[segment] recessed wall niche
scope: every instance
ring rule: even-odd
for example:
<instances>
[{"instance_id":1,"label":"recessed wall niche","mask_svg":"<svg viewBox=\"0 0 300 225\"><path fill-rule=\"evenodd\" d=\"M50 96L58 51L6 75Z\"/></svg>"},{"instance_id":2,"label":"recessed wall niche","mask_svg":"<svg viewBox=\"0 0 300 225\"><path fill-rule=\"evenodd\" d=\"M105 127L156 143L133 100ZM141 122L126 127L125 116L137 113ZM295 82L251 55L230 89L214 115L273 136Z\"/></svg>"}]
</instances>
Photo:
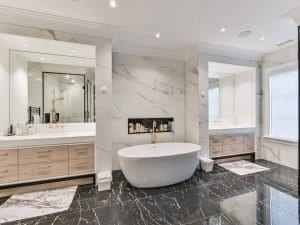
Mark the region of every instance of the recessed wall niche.
<instances>
[{"instance_id":1,"label":"recessed wall niche","mask_svg":"<svg viewBox=\"0 0 300 225\"><path fill-rule=\"evenodd\" d=\"M152 133L154 127L154 132L157 133L174 132L174 118L129 118L128 121L128 134L135 134L148 133Z\"/></svg>"}]
</instances>

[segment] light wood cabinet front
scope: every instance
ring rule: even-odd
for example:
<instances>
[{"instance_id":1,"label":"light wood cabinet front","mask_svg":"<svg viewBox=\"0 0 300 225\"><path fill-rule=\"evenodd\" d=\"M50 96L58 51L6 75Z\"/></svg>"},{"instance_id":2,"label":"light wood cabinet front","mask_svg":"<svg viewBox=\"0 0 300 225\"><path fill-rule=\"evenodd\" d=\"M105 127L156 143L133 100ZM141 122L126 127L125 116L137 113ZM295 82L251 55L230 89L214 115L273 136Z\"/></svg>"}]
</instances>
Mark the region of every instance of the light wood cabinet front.
<instances>
[{"instance_id":1,"label":"light wood cabinet front","mask_svg":"<svg viewBox=\"0 0 300 225\"><path fill-rule=\"evenodd\" d=\"M218 157L234 155L238 155L238 154L254 152L255 150L254 144L255 140L255 137L253 133L247 133L243 134L226 134L210 135L209 140L210 145L209 148L210 153L210 157Z\"/></svg>"},{"instance_id":2,"label":"light wood cabinet front","mask_svg":"<svg viewBox=\"0 0 300 225\"><path fill-rule=\"evenodd\" d=\"M70 160L69 163L69 173L70 175L77 174L93 172L94 170L94 158L88 158L88 159Z\"/></svg>"},{"instance_id":3,"label":"light wood cabinet front","mask_svg":"<svg viewBox=\"0 0 300 225\"><path fill-rule=\"evenodd\" d=\"M5 166L13 166L18 164L18 151L14 149L10 150L0 150L0 167Z\"/></svg>"},{"instance_id":4,"label":"light wood cabinet front","mask_svg":"<svg viewBox=\"0 0 300 225\"><path fill-rule=\"evenodd\" d=\"M16 166L3 166L5 167L0 167L0 183L3 183L14 182L18 180L18 167Z\"/></svg>"},{"instance_id":5,"label":"light wood cabinet front","mask_svg":"<svg viewBox=\"0 0 300 225\"><path fill-rule=\"evenodd\" d=\"M39 163L46 162L67 161L68 157L67 148L67 146L52 146L50 147L41 147L26 149L20 149L19 152L19 164L23 164L22 165L26 164Z\"/></svg>"},{"instance_id":6,"label":"light wood cabinet front","mask_svg":"<svg viewBox=\"0 0 300 225\"><path fill-rule=\"evenodd\" d=\"M90 158L94 158L94 144L83 144L79 145L70 145L69 148L69 160L83 159Z\"/></svg>"},{"instance_id":7,"label":"light wood cabinet front","mask_svg":"<svg viewBox=\"0 0 300 225\"><path fill-rule=\"evenodd\" d=\"M0 184L2 184L20 181L31 181L48 178L62 177L64 176L90 173L94 173L94 144L80 144L76 145L51 146L15 149L0 150Z\"/></svg>"},{"instance_id":8,"label":"light wood cabinet front","mask_svg":"<svg viewBox=\"0 0 300 225\"><path fill-rule=\"evenodd\" d=\"M68 170L67 163L63 161L60 162L44 163L28 164L19 166L19 179L22 180L32 180L51 177L63 176L68 174Z\"/></svg>"}]
</instances>

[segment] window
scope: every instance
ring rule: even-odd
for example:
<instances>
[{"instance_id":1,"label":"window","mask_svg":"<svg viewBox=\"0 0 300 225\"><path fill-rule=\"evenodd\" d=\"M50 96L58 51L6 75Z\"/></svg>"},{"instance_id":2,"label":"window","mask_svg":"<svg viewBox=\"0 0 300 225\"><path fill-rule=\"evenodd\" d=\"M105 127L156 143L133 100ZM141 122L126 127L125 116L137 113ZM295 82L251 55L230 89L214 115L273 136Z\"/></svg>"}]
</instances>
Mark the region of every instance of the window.
<instances>
[{"instance_id":1,"label":"window","mask_svg":"<svg viewBox=\"0 0 300 225\"><path fill-rule=\"evenodd\" d=\"M298 140L298 70L294 69L273 73L269 77L269 135L272 137L285 139Z\"/></svg>"},{"instance_id":2,"label":"window","mask_svg":"<svg viewBox=\"0 0 300 225\"><path fill-rule=\"evenodd\" d=\"M209 89L209 121L213 121L219 119L219 87L214 87Z\"/></svg>"}]
</instances>

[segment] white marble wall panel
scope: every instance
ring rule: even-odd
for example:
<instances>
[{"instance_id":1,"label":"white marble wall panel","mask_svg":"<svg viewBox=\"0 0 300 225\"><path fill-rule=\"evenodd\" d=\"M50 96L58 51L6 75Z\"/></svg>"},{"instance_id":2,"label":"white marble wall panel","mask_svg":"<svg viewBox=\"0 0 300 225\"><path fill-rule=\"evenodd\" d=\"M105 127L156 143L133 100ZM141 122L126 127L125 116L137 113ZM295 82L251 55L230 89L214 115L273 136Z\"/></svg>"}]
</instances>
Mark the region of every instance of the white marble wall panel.
<instances>
[{"instance_id":1,"label":"white marble wall panel","mask_svg":"<svg viewBox=\"0 0 300 225\"><path fill-rule=\"evenodd\" d=\"M112 49L111 40L99 39L96 43L96 61L95 78L96 100L95 104L96 106L96 168L97 172L104 171L109 170L107 171L112 171Z\"/></svg>"},{"instance_id":2,"label":"white marble wall panel","mask_svg":"<svg viewBox=\"0 0 300 225\"><path fill-rule=\"evenodd\" d=\"M150 134L128 134L128 118L161 117L174 117L174 133L158 133L158 142L179 142L184 141L185 131L185 69L184 62L173 60L124 54L122 53L113 53L113 145L113 169L119 169L119 165L117 157L117 151L124 147L140 144L147 144L151 143Z\"/></svg>"},{"instance_id":3,"label":"white marble wall panel","mask_svg":"<svg viewBox=\"0 0 300 225\"><path fill-rule=\"evenodd\" d=\"M200 94L199 103L199 142L202 147L201 155L206 157L209 156L209 145L208 114L208 61L206 57L206 56L200 54L199 59L199 96Z\"/></svg>"},{"instance_id":4,"label":"white marble wall panel","mask_svg":"<svg viewBox=\"0 0 300 225\"><path fill-rule=\"evenodd\" d=\"M270 140L266 138L262 138L261 143L261 158L270 161L296 169L298 169L298 144L285 143L278 141L274 140Z\"/></svg>"},{"instance_id":5,"label":"white marble wall panel","mask_svg":"<svg viewBox=\"0 0 300 225\"><path fill-rule=\"evenodd\" d=\"M185 79L186 91L186 97L185 95L186 103L186 127L185 140L188 142L192 143L199 144L199 104L200 100L199 89L199 60L198 56L194 56L186 61L185 71L186 81Z\"/></svg>"}]
</instances>

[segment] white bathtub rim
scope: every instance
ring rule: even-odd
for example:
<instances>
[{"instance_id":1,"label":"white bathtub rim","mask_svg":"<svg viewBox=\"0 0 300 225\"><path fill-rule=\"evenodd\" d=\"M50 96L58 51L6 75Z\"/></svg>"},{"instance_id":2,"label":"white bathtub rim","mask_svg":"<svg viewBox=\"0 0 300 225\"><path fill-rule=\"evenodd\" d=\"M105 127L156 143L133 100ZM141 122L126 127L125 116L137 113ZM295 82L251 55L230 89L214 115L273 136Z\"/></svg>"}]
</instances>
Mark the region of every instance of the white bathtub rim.
<instances>
[{"instance_id":1,"label":"white bathtub rim","mask_svg":"<svg viewBox=\"0 0 300 225\"><path fill-rule=\"evenodd\" d=\"M201 146L197 144L192 143L176 142L165 142L163 143L149 144L137 145L124 148L123 148L118 151L118 157L128 158L133 159L140 159L159 158L177 156L184 155L193 153L198 152L199 154L201 150ZM175 152L177 153L171 152L171 151L166 154L163 154L161 153L157 155L149 154L151 152L147 152L147 156L146 154L142 156L130 155L126 154L126 152L131 151L138 150L138 148L145 147L149 147L147 148L159 145L177 145L187 145L190 147L192 147L192 149L188 150L185 149L184 151L180 152Z\"/></svg>"}]
</instances>

